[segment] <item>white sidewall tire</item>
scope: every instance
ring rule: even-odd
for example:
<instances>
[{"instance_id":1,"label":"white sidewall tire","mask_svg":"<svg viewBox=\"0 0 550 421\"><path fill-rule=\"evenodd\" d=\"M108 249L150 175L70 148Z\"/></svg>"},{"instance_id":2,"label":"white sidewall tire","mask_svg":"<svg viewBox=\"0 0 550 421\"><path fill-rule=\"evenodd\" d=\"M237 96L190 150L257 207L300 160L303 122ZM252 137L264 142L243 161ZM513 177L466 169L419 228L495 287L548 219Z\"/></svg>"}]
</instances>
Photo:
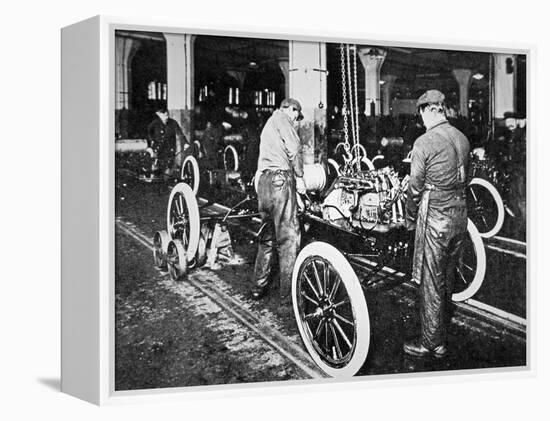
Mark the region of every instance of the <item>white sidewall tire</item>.
<instances>
[{"instance_id":1,"label":"white sidewall tire","mask_svg":"<svg viewBox=\"0 0 550 421\"><path fill-rule=\"evenodd\" d=\"M497 234L503 226L505 214L504 204L501 196L495 187L488 181L484 179L475 177L471 181L468 185L478 185L483 187L487 189L491 194L497 206L498 211L497 220L494 226L490 231L486 232L479 232L479 235L483 238L490 238Z\"/></svg>"},{"instance_id":2,"label":"white sidewall tire","mask_svg":"<svg viewBox=\"0 0 550 421\"><path fill-rule=\"evenodd\" d=\"M458 293L452 294L452 300L456 302L464 301L470 298L477 293L483 282L486 271L486 255L483 241L476 227L472 221L468 219L467 229L476 254L476 267L474 279L466 289Z\"/></svg>"},{"instance_id":3,"label":"white sidewall tire","mask_svg":"<svg viewBox=\"0 0 550 421\"><path fill-rule=\"evenodd\" d=\"M239 168L238 153L236 149L233 145L227 145L224 150L224 166L225 170L230 171L238 171ZM227 165L226 158L225 158L228 153L232 155L234 162L234 167L232 168L228 168Z\"/></svg>"},{"instance_id":4,"label":"white sidewall tire","mask_svg":"<svg viewBox=\"0 0 550 421\"><path fill-rule=\"evenodd\" d=\"M361 285L352 267L342 253L332 245L324 242L312 242L304 247L299 254L295 263L292 278L292 298L295 317L302 340L308 352L316 364L327 374L333 377L350 377L355 375L363 365L367 358L370 342L370 323L367 305ZM347 366L336 368L329 365L321 358L309 340L301 320L297 297L298 289L298 276L300 268L306 259L313 256L318 256L328 260L340 277L345 287L351 302L355 320L355 328L357 335L357 340L353 356Z\"/></svg>"},{"instance_id":5,"label":"white sidewall tire","mask_svg":"<svg viewBox=\"0 0 550 421\"><path fill-rule=\"evenodd\" d=\"M190 155L185 157L182 163L180 178L182 181L184 178L184 171L186 164L191 164L192 169L193 171L194 185L191 187L194 194L196 195L198 191L200 183L200 173L199 166L198 162L194 156Z\"/></svg>"},{"instance_id":6,"label":"white sidewall tire","mask_svg":"<svg viewBox=\"0 0 550 421\"><path fill-rule=\"evenodd\" d=\"M166 220L168 233L173 240L173 234L170 229L170 212L174 198L178 193L183 195L184 199L184 204L187 208L189 217L189 241L187 245L187 255L189 262L193 259L197 250L200 233L200 217L198 205L195 195L190 186L183 182L177 184L172 190L169 197Z\"/></svg>"}]
</instances>

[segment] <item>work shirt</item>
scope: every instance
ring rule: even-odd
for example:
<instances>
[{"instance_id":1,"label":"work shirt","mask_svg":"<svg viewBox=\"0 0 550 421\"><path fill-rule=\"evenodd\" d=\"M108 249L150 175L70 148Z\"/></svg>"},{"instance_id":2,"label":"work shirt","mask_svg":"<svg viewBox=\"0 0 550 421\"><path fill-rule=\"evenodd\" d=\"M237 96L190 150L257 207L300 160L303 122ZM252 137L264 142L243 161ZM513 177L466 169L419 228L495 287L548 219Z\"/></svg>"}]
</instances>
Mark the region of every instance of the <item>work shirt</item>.
<instances>
[{"instance_id":1,"label":"work shirt","mask_svg":"<svg viewBox=\"0 0 550 421\"><path fill-rule=\"evenodd\" d=\"M303 164L300 140L291 120L282 110L276 110L268 120L262 131L260 138L260 148L258 162L258 171L261 172L267 169L278 170L293 170L297 177L303 177Z\"/></svg>"},{"instance_id":2,"label":"work shirt","mask_svg":"<svg viewBox=\"0 0 550 421\"><path fill-rule=\"evenodd\" d=\"M160 118L156 118L148 125L148 136L147 141L149 147L153 147L161 151L166 150L176 150L176 140L183 139L183 143L186 143L187 141L178 123L174 119L168 118L168 119L165 125Z\"/></svg>"},{"instance_id":3,"label":"work shirt","mask_svg":"<svg viewBox=\"0 0 550 421\"><path fill-rule=\"evenodd\" d=\"M430 207L442 208L459 205L465 205L465 198L464 189L467 183L466 176L470 146L466 136L447 122L443 120L430 128L416 140L412 151L411 164L411 171L408 194L407 207L407 213L410 220L415 220L418 209L424 190L428 189L432 190L429 203Z\"/></svg>"}]
</instances>

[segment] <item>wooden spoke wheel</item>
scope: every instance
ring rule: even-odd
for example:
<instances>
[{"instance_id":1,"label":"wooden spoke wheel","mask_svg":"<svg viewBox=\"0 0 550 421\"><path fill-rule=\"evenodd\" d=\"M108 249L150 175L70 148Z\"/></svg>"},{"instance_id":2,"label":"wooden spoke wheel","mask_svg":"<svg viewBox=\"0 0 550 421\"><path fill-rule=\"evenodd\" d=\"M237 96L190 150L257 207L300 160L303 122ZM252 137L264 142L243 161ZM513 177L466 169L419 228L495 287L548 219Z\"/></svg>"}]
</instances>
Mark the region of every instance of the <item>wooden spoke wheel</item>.
<instances>
[{"instance_id":1,"label":"wooden spoke wheel","mask_svg":"<svg viewBox=\"0 0 550 421\"><path fill-rule=\"evenodd\" d=\"M472 220L479 232L479 235L483 238L489 238L497 234L503 226L505 213L504 204L501 196L494 186L488 181L478 177L472 179L467 189L468 217Z\"/></svg>"},{"instance_id":2,"label":"wooden spoke wheel","mask_svg":"<svg viewBox=\"0 0 550 421\"><path fill-rule=\"evenodd\" d=\"M200 182L200 178L199 165L195 157L191 155L187 155L183 161L181 169L180 180L181 181L187 184L191 187L194 194L196 195L198 191Z\"/></svg>"},{"instance_id":3,"label":"wooden spoke wheel","mask_svg":"<svg viewBox=\"0 0 550 421\"><path fill-rule=\"evenodd\" d=\"M335 247L323 242L313 242L304 247L297 257L292 278L292 295L295 316L300 334L306 348L315 363L327 374L334 377L346 377L355 375L365 362L368 353L370 340L370 326L368 309L359 280L348 261Z\"/></svg>"},{"instance_id":4,"label":"wooden spoke wheel","mask_svg":"<svg viewBox=\"0 0 550 421\"><path fill-rule=\"evenodd\" d=\"M223 161L224 159L224 166L225 170L232 171L238 171L239 167L239 160L238 153L236 149L233 145L227 145L224 150Z\"/></svg>"},{"instance_id":5,"label":"wooden spoke wheel","mask_svg":"<svg viewBox=\"0 0 550 421\"><path fill-rule=\"evenodd\" d=\"M472 297L479 289L483 282L486 270L486 257L485 250L482 239L476 227L472 221L468 219L468 234L465 239L465 243L457 266L452 298L453 301L463 301Z\"/></svg>"},{"instance_id":6,"label":"wooden spoke wheel","mask_svg":"<svg viewBox=\"0 0 550 421\"><path fill-rule=\"evenodd\" d=\"M200 232L200 217L199 210L196 198L190 186L185 183L178 183L171 191L168 203L167 214L167 231L171 239L177 239L181 241L187 252L187 255L190 262L194 257L198 247Z\"/></svg>"},{"instance_id":7,"label":"wooden spoke wheel","mask_svg":"<svg viewBox=\"0 0 550 421\"><path fill-rule=\"evenodd\" d=\"M187 273L188 265L188 257L184 246L181 241L176 239L171 241L168 245L167 253L167 257L166 257L169 275L171 279L175 281L179 281L184 280Z\"/></svg>"}]
</instances>

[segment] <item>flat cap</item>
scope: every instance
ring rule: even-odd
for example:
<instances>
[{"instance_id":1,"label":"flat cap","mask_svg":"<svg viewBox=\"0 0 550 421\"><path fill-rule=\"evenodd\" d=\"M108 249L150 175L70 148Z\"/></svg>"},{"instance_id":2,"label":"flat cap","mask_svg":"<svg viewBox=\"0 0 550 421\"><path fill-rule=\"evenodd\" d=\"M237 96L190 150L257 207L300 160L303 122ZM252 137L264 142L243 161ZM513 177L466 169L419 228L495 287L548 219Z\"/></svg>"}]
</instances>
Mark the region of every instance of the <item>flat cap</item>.
<instances>
[{"instance_id":1,"label":"flat cap","mask_svg":"<svg viewBox=\"0 0 550 421\"><path fill-rule=\"evenodd\" d=\"M445 99L445 95L441 92L438 90L429 90L422 94L418 99L416 104L417 108L423 105L428 104L443 103Z\"/></svg>"},{"instance_id":2,"label":"flat cap","mask_svg":"<svg viewBox=\"0 0 550 421\"><path fill-rule=\"evenodd\" d=\"M281 103L281 108L287 108L291 107L298 111L299 113L298 120L302 120L303 118L302 109L301 105L299 101L293 98L285 98Z\"/></svg>"}]
</instances>

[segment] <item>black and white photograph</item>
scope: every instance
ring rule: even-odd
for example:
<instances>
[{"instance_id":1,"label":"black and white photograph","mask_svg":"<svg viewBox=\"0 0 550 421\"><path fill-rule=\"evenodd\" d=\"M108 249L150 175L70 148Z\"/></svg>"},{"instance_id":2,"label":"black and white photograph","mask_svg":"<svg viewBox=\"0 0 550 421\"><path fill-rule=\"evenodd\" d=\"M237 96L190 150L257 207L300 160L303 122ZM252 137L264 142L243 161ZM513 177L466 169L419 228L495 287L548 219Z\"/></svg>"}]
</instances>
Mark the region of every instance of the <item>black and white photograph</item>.
<instances>
[{"instance_id":1,"label":"black and white photograph","mask_svg":"<svg viewBox=\"0 0 550 421\"><path fill-rule=\"evenodd\" d=\"M129 25L113 28L111 86L114 156L114 392L201 386L363 379L402 375L527 370L529 310L527 266L529 111L529 50L459 47L329 38L308 39L197 32L160 32Z\"/></svg>"}]
</instances>

